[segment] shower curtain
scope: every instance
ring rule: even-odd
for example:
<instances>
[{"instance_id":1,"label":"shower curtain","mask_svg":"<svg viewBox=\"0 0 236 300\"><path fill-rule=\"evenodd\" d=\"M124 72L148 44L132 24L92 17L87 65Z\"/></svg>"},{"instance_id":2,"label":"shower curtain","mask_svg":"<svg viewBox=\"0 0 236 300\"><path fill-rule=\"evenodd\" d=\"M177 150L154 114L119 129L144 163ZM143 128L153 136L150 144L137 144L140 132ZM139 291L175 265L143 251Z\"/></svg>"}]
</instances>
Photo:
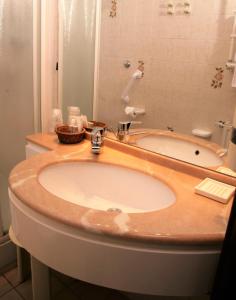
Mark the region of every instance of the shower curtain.
<instances>
[{"instance_id":1,"label":"shower curtain","mask_svg":"<svg viewBox=\"0 0 236 300\"><path fill-rule=\"evenodd\" d=\"M3 231L2 224L1 211L0 209L0 239L3 235Z\"/></svg>"},{"instance_id":2,"label":"shower curtain","mask_svg":"<svg viewBox=\"0 0 236 300\"><path fill-rule=\"evenodd\" d=\"M0 237L3 233L7 233L10 225L10 214L8 194L8 178L10 171L16 163L24 159L25 155L24 152L25 136L33 132L34 119L33 112L33 46L32 42L33 30L33 0L26 0L22 1L16 0L0 0L0 214Z\"/></svg>"}]
</instances>

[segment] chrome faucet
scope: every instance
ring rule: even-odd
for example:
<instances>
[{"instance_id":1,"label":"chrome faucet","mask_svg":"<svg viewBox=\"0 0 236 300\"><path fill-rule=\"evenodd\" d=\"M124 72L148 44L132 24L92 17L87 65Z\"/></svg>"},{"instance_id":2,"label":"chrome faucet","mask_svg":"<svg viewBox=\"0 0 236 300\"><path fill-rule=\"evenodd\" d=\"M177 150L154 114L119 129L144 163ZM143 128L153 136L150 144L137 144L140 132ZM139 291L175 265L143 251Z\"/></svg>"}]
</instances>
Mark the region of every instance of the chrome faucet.
<instances>
[{"instance_id":1,"label":"chrome faucet","mask_svg":"<svg viewBox=\"0 0 236 300\"><path fill-rule=\"evenodd\" d=\"M101 127L94 127L91 133L91 137L92 153L97 154L99 154L101 151L101 147L103 146L105 133L105 129Z\"/></svg>"},{"instance_id":2,"label":"chrome faucet","mask_svg":"<svg viewBox=\"0 0 236 300\"><path fill-rule=\"evenodd\" d=\"M116 137L118 140L124 142L128 142L129 137L135 135L143 134L147 133L147 130L138 130L129 132L129 130L132 124L142 124L142 122L136 121L121 121L118 123L118 127Z\"/></svg>"}]
</instances>

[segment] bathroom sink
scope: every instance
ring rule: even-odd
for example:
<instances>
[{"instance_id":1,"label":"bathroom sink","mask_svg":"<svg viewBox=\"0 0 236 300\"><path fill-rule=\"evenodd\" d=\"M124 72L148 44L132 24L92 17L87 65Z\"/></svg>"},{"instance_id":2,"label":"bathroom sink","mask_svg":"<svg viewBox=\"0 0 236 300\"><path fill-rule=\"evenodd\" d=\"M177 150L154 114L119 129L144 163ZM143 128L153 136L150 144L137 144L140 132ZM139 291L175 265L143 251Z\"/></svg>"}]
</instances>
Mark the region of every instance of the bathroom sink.
<instances>
[{"instance_id":1,"label":"bathroom sink","mask_svg":"<svg viewBox=\"0 0 236 300\"><path fill-rule=\"evenodd\" d=\"M47 191L67 201L75 204L93 209L108 211L113 211L129 213L137 213L161 210L175 203L175 195L171 189L165 184L157 179L141 172L118 166L103 163L87 162L69 162L51 165L42 170L39 176L39 182Z\"/></svg>"},{"instance_id":2,"label":"bathroom sink","mask_svg":"<svg viewBox=\"0 0 236 300\"><path fill-rule=\"evenodd\" d=\"M178 138L168 136L158 135L151 135L145 136L136 140L136 145L147 150L153 151L161 154L181 160L194 164L205 167L214 167L219 166L223 164L223 159L215 152L207 147L201 146L196 143L190 141L182 140Z\"/></svg>"}]
</instances>

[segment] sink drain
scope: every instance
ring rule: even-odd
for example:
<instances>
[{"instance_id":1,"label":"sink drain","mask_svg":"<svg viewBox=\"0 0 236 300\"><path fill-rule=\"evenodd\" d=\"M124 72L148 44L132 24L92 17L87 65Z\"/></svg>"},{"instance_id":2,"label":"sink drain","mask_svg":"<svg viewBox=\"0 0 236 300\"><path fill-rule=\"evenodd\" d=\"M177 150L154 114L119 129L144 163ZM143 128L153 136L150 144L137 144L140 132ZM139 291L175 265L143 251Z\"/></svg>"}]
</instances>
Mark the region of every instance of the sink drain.
<instances>
[{"instance_id":1,"label":"sink drain","mask_svg":"<svg viewBox=\"0 0 236 300\"><path fill-rule=\"evenodd\" d=\"M110 208L106 210L109 212L115 212L122 213L122 210L118 208Z\"/></svg>"}]
</instances>

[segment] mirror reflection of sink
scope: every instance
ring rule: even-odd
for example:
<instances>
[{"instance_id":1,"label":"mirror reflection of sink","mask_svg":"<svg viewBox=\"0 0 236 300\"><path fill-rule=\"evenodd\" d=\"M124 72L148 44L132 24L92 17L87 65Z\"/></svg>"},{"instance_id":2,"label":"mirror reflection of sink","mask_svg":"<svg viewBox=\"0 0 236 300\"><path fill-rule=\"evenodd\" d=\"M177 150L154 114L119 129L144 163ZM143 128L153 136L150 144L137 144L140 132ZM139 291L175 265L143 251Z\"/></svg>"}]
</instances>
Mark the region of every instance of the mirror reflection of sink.
<instances>
[{"instance_id":1,"label":"mirror reflection of sink","mask_svg":"<svg viewBox=\"0 0 236 300\"><path fill-rule=\"evenodd\" d=\"M210 149L206 147L196 144L194 142L178 139L180 138L164 135L157 135L151 134L146 136L141 137L136 140L136 145L147 150L148 150L174 158L188 162L194 164L205 167L214 167L219 166L223 164L223 160L217 153Z\"/></svg>"},{"instance_id":2,"label":"mirror reflection of sink","mask_svg":"<svg viewBox=\"0 0 236 300\"><path fill-rule=\"evenodd\" d=\"M39 182L49 192L67 201L89 208L106 211L121 211L127 213L137 213L161 210L175 203L175 195L171 189L165 184L153 177L140 172L123 167L103 163L85 162L69 162L51 165L44 169L39 175Z\"/></svg>"}]
</instances>

